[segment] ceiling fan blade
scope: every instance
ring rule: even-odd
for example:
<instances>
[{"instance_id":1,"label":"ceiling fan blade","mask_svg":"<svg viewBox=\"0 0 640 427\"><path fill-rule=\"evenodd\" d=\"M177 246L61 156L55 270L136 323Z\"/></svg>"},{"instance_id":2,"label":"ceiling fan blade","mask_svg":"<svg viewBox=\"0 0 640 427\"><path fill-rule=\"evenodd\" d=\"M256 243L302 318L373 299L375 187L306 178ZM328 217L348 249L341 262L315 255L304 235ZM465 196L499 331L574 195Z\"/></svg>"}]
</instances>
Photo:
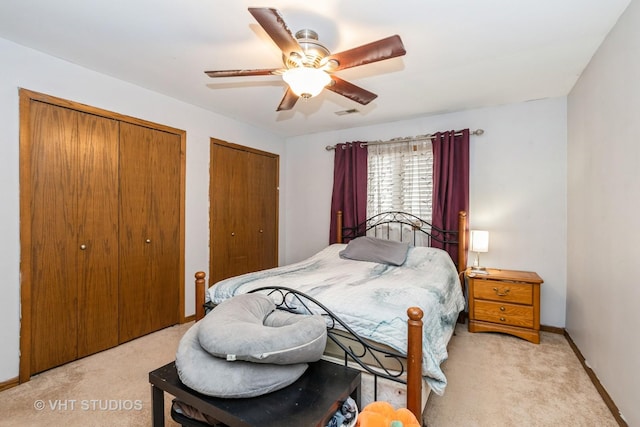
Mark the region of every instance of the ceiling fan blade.
<instances>
[{"instance_id":1,"label":"ceiling fan blade","mask_svg":"<svg viewBox=\"0 0 640 427\"><path fill-rule=\"evenodd\" d=\"M395 35L351 49L331 55L325 59L329 61L334 60L338 62L337 68L331 68L331 71L336 71L384 60L400 56L405 55L406 51L399 35Z\"/></svg>"},{"instance_id":2,"label":"ceiling fan blade","mask_svg":"<svg viewBox=\"0 0 640 427\"><path fill-rule=\"evenodd\" d=\"M296 52L302 58L304 58L304 54L299 44L287 26L277 9L270 8L249 8L248 10L280 49L287 58L292 52Z\"/></svg>"},{"instance_id":3,"label":"ceiling fan blade","mask_svg":"<svg viewBox=\"0 0 640 427\"><path fill-rule=\"evenodd\" d=\"M282 70L280 69L262 69L244 70L226 70L208 71L204 71L208 76L213 78L218 77L223 77L246 76L253 76L274 75L281 74Z\"/></svg>"},{"instance_id":4,"label":"ceiling fan blade","mask_svg":"<svg viewBox=\"0 0 640 427\"><path fill-rule=\"evenodd\" d=\"M287 88L285 94L280 103L276 111L291 110L296 103L299 97L288 87Z\"/></svg>"},{"instance_id":5,"label":"ceiling fan blade","mask_svg":"<svg viewBox=\"0 0 640 427\"><path fill-rule=\"evenodd\" d=\"M326 86L327 89L346 97L363 105L366 105L376 98L377 98L377 95L346 81L341 79L337 76L331 75L333 83Z\"/></svg>"}]
</instances>

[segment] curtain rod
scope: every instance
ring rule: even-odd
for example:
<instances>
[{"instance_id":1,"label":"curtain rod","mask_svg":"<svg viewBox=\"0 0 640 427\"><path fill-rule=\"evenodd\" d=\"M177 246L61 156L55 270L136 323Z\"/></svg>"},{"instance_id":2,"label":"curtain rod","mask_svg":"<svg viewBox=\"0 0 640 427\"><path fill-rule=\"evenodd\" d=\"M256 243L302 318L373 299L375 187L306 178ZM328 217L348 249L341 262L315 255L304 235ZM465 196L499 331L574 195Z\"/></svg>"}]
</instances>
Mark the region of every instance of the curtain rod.
<instances>
[{"instance_id":1,"label":"curtain rod","mask_svg":"<svg viewBox=\"0 0 640 427\"><path fill-rule=\"evenodd\" d=\"M394 138L387 140L381 140L371 141L365 142L360 145L364 146L393 143L409 142L414 141L421 141L431 139L435 137L435 134L426 134L424 135L418 135L414 137L400 137ZM479 136L484 133L484 129L477 129L473 131L470 131L470 135L474 135ZM328 151L336 149L336 145L327 145L325 148ZM455 131L455 136L459 136L462 135L462 131Z\"/></svg>"}]
</instances>

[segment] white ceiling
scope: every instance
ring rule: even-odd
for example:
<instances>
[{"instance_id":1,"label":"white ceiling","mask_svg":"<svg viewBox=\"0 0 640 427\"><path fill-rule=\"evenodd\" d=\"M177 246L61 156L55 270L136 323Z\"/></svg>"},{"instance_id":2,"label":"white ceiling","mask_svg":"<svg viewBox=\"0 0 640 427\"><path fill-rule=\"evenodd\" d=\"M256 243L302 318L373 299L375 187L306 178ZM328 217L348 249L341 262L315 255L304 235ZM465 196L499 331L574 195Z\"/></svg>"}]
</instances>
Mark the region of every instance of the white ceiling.
<instances>
[{"instance_id":1,"label":"white ceiling","mask_svg":"<svg viewBox=\"0 0 640 427\"><path fill-rule=\"evenodd\" d=\"M285 137L367 125L424 115L566 95L630 0L327 0L311 2L288 0L43 0L0 0L0 37L172 97L269 130ZM336 75L379 95L366 107L327 90L314 99L299 101L291 111L275 112L286 86L279 76L241 77L211 79L204 74L204 70L278 68L282 65L281 52L246 9L250 7L273 7L279 10L292 32L309 27L332 52L339 52L395 34L401 35L407 52L405 56L341 71ZM340 117L335 112L355 108L360 112Z\"/></svg>"}]
</instances>

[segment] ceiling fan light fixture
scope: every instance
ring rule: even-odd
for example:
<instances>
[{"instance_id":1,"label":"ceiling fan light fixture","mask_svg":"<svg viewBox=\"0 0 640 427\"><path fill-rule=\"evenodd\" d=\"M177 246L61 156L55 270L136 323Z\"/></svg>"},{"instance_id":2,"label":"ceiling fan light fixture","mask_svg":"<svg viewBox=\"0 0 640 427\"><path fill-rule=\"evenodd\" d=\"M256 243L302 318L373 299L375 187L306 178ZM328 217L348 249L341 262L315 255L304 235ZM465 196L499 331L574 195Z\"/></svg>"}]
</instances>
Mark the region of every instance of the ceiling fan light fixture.
<instances>
[{"instance_id":1,"label":"ceiling fan light fixture","mask_svg":"<svg viewBox=\"0 0 640 427\"><path fill-rule=\"evenodd\" d=\"M282 54L283 68L257 69L214 70L204 72L211 78L224 77L281 75L289 87L286 91L276 111L291 110L300 98L307 99L320 94L325 87L335 93L363 105L369 104L377 95L340 78L332 73L339 71L405 55L406 51L400 37L395 35L336 53L331 53L327 47L318 40L318 33L309 29L304 29L292 34L279 11L268 7L250 7L249 12L280 50Z\"/></svg>"},{"instance_id":2,"label":"ceiling fan light fixture","mask_svg":"<svg viewBox=\"0 0 640 427\"><path fill-rule=\"evenodd\" d=\"M297 68L291 68L284 72L283 77L284 80L295 94L303 99L307 99L318 95L331 81L329 74L322 70L309 67L299 67Z\"/></svg>"}]
</instances>

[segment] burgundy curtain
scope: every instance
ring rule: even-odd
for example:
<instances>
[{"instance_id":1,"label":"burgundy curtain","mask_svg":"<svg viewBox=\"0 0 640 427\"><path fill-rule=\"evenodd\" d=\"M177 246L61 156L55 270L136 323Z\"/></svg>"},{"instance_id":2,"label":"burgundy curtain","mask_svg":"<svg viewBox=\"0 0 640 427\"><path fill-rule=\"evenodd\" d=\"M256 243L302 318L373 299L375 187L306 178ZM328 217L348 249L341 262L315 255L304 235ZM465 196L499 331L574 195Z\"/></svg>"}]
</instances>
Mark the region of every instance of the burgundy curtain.
<instances>
[{"instance_id":1,"label":"burgundy curtain","mask_svg":"<svg viewBox=\"0 0 640 427\"><path fill-rule=\"evenodd\" d=\"M360 142L337 144L335 149L334 168L334 178L331 208L330 236L329 240L330 244L336 243L336 215L338 211L343 211L343 227L354 227L366 220L367 188L367 147Z\"/></svg>"},{"instance_id":2,"label":"burgundy curtain","mask_svg":"<svg viewBox=\"0 0 640 427\"><path fill-rule=\"evenodd\" d=\"M432 222L433 226L444 230L458 230L458 211L468 211L469 203L469 129L465 129L456 136L454 131L440 132L436 133L432 141L434 159L433 169ZM443 249L449 253L453 259L457 260L457 245L442 244L434 241L431 246Z\"/></svg>"}]
</instances>

